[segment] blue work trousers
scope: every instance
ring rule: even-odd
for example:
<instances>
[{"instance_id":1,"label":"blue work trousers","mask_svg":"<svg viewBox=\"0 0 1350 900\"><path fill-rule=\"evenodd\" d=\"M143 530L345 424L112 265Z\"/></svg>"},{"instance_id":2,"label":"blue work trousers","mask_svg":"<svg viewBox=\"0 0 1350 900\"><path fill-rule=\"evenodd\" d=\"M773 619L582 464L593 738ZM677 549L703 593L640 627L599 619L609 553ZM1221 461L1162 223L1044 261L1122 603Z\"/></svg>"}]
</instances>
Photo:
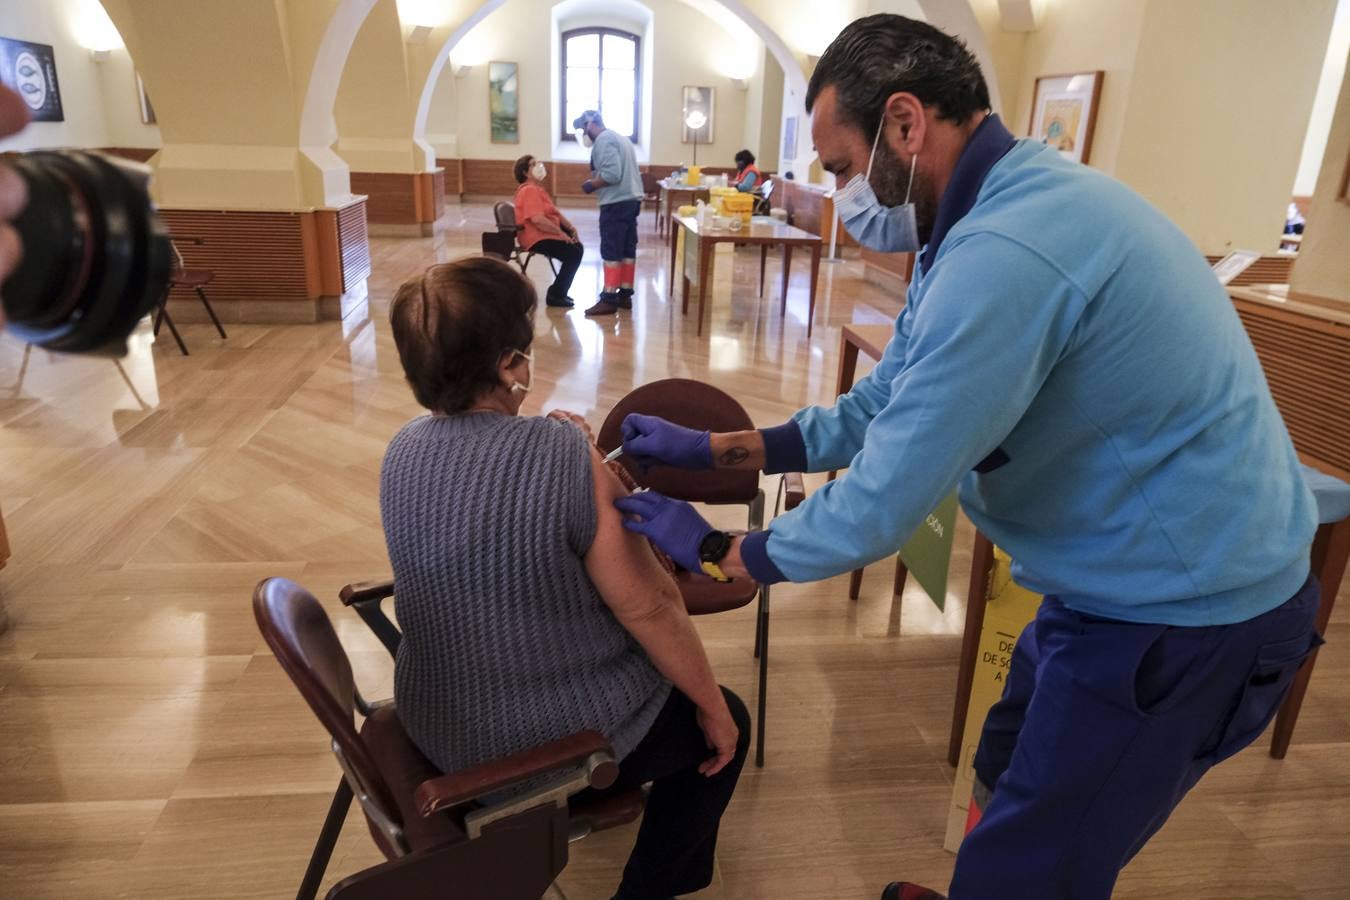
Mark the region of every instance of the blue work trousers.
<instances>
[{"instance_id":1,"label":"blue work trousers","mask_svg":"<svg viewBox=\"0 0 1350 900\"><path fill-rule=\"evenodd\" d=\"M1275 715L1301 663L1320 642L1313 624L1320 599L1317 582L1311 576L1299 592L1280 606L1246 622L1224 626L1182 627L1113 621L1080 614L1048 596L1016 645L1003 698L989 711L975 759L976 777L994 789L984 815L960 848L949 894L951 900L1095 900L1109 898L1120 870L1161 826L1181 799L1210 768L1254 741Z\"/></svg>"}]
</instances>

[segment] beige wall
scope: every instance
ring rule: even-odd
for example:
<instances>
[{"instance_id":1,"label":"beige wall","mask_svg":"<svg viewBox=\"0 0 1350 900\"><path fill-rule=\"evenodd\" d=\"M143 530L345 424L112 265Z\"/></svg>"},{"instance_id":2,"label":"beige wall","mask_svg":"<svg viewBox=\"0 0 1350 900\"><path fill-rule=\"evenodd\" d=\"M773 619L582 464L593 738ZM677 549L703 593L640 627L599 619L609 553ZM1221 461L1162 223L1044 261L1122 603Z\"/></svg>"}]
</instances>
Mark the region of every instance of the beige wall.
<instances>
[{"instance_id":1,"label":"beige wall","mask_svg":"<svg viewBox=\"0 0 1350 900\"><path fill-rule=\"evenodd\" d=\"M82 20L99 13L96 0L0 0L0 36L52 45L56 59L57 73L66 121L32 123L18 136L0 140L0 149L13 150L60 147L94 147L111 146L156 147L160 144L159 128L141 123L132 62L125 48L113 49L108 60L95 63L88 49L80 44Z\"/></svg>"},{"instance_id":2,"label":"beige wall","mask_svg":"<svg viewBox=\"0 0 1350 900\"><path fill-rule=\"evenodd\" d=\"M1350 71L1343 79L1320 174L1307 220L1302 247L1292 277L1292 290L1338 300L1350 304L1350 201L1339 196L1350 161Z\"/></svg>"},{"instance_id":3,"label":"beige wall","mask_svg":"<svg viewBox=\"0 0 1350 900\"><path fill-rule=\"evenodd\" d=\"M1334 11L1334 0L1149 0L1143 26L1115 175L1165 211L1205 253L1224 253L1238 247L1275 252L1297 168Z\"/></svg>"},{"instance_id":4,"label":"beige wall","mask_svg":"<svg viewBox=\"0 0 1350 900\"><path fill-rule=\"evenodd\" d=\"M407 45L395 0L377 0L361 27L344 67L334 110L339 139L334 149L354 172L424 172L435 165L430 148L414 139L413 128L417 98L422 84L411 85L406 53Z\"/></svg>"},{"instance_id":5,"label":"beige wall","mask_svg":"<svg viewBox=\"0 0 1350 900\"><path fill-rule=\"evenodd\" d=\"M1313 107L1306 137L1303 143L1299 167L1293 192L1297 196L1312 195L1316 186L1342 81L1347 70L1347 62L1350 55L1350 0L1339 0Z\"/></svg>"},{"instance_id":6,"label":"beige wall","mask_svg":"<svg viewBox=\"0 0 1350 900\"><path fill-rule=\"evenodd\" d=\"M586 153L573 145L558 146L560 120L553 85L557 63L550 3L539 0L509 0L481 21L451 50L450 59L434 87L427 123L428 141L443 155L454 149L462 158L513 159L526 152L562 158L585 159ZM727 72L764 52L759 40L733 33L682 0L651 0L643 5L651 11L650 41L641 15L621 6L610 6L615 12L606 14L590 10L567 15L559 21L562 28L607 24L644 35L646 97L640 158L661 163L692 162L693 147L680 141L681 88L686 85L711 86L716 90L715 142L698 146L699 163L730 165L735 152L746 144L748 92L737 88ZM487 126L487 61L517 61L520 75L521 143L508 145L492 143ZM456 78L452 71L457 64L472 65L465 75Z\"/></svg>"},{"instance_id":7,"label":"beige wall","mask_svg":"<svg viewBox=\"0 0 1350 900\"><path fill-rule=\"evenodd\" d=\"M1026 136L1030 125L1036 77L1099 70L1105 71L1089 164L1105 172L1115 174L1131 94L1137 57L1147 4L1144 0L1093 0L1089 2L1056 3L1047 11L1038 30L1026 35L1015 88L1016 105L1008 105L1004 123L1017 135ZM1201 69L1191 70L1199 78Z\"/></svg>"}]
</instances>

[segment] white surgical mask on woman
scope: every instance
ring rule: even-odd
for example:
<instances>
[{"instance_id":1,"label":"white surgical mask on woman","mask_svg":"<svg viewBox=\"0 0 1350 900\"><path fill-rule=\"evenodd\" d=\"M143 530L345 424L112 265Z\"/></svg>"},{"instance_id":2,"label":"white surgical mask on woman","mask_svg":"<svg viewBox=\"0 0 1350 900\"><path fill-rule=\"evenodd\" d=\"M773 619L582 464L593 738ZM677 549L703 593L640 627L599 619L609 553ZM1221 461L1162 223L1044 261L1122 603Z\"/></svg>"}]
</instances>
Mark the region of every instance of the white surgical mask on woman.
<instances>
[{"instance_id":1,"label":"white surgical mask on woman","mask_svg":"<svg viewBox=\"0 0 1350 900\"><path fill-rule=\"evenodd\" d=\"M879 252L917 252L921 246L918 235L916 209L910 198L918 154L913 158L905 202L896 208L882 205L870 184L870 177L878 146L884 128L885 116L884 112L875 138L866 174L858 173L833 196L835 209L849 233L864 247Z\"/></svg>"},{"instance_id":2,"label":"white surgical mask on woman","mask_svg":"<svg viewBox=\"0 0 1350 900\"><path fill-rule=\"evenodd\" d=\"M535 162L531 170L531 174L537 181L543 181L546 176L546 168L542 162Z\"/></svg>"},{"instance_id":3,"label":"white surgical mask on woman","mask_svg":"<svg viewBox=\"0 0 1350 900\"><path fill-rule=\"evenodd\" d=\"M583 147L588 149L593 147L593 140L586 129L580 129L577 133L579 140Z\"/></svg>"}]
</instances>

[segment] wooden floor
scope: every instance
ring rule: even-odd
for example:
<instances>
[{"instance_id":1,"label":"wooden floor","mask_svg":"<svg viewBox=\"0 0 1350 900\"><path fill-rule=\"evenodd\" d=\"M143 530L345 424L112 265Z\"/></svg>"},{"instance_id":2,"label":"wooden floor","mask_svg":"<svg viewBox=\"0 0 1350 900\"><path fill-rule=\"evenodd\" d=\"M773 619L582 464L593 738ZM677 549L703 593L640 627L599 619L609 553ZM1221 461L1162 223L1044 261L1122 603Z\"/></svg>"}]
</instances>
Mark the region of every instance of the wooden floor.
<instances>
[{"instance_id":1,"label":"wooden floor","mask_svg":"<svg viewBox=\"0 0 1350 900\"><path fill-rule=\"evenodd\" d=\"M484 207L450 207L447 230L433 239L376 239L368 313L313 326L232 326L225 342L207 326L184 326L190 357L141 333L126 361L55 358L0 338L0 499L15 552L0 587L10 626L0 646L0 896L18 898L275 898L293 895L339 772L320 729L266 649L252 621L249 591L262 576L283 575L304 583L327 603L369 696L390 693L391 663L360 622L335 603L340 584L388 573L377 511L377 472L385 442L418 411L402 378L385 317L392 288L427 264L467 253L491 218ZM941 846L952 776L944 761L963 602L954 592L943 615L917 590L891 597L889 564L871 567L857 604L846 599L846 579L774 590L767 768L747 771L722 827L717 881L701 898L873 898L891 878L946 885L954 859ZM575 288L577 311L539 310L536 319L536 385L524 412L566 407L600 417L633 385L672 375L705 379L731 390L764 426L832 395L841 323L889 321L899 309L894 295L864 283L857 260L823 267L815 337L806 339L806 265L798 263L785 322L774 300L756 298L757 254L718 251L712 322L701 339L668 296L665 256L645 216L638 299L633 312L592 322L580 313L597 289L596 216L576 213L589 253ZM1347 898L1350 886L1350 624L1332 625L1288 760L1275 762L1258 745L1211 773L1121 879L1118 898ZM577 844L563 882L573 900L608 899L634 832L627 828ZM743 611L698 622L720 678L753 705L752 617ZM329 880L378 860L368 835L354 814L334 857ZM952 584L963 585L969 558L970 528L961 525ZM548 267L537 259L531 273L542 288Z\"/></svg>"}]
</instances>

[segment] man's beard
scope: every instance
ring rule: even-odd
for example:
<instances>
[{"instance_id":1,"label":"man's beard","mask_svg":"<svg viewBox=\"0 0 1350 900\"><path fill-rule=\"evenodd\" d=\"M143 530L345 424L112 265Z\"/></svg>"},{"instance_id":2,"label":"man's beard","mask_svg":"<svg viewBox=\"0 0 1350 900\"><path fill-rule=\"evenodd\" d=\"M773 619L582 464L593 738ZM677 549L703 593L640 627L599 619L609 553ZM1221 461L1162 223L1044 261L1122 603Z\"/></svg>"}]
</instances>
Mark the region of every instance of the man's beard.
<instances>
[{"instance_id":1,"label":"man's beard","mask_svg":"<svg viewBox=\"0 0 1350 900\"><path fill-rule=\"evenodd\" d=\"M921 245L926 245L931 237L937 210L937 198L932 197L923 176L916 171L910 188L911 165L903 162L891 149L883 137L876 149L876 156L872 166L872 184L875 195L881 204L888 207L896 207L904 204L908 187L910 201L914 203L919 241Z\"/></svg>"}]
</instances>

